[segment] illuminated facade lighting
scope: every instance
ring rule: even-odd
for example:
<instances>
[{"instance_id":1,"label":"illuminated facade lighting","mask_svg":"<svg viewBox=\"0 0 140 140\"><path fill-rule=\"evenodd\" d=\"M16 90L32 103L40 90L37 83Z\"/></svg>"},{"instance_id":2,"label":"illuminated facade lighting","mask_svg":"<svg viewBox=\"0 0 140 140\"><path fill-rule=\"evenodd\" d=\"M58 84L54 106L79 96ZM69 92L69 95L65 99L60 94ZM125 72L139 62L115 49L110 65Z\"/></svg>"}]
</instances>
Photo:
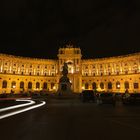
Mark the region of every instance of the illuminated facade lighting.
<instances>
[{"instance_id":1,"label":"illuminated facade lighting","mask_svg":"<svg viewBox=\"0 0 140 140\"><path fill-rule=\"evenodd\" d=\"M0 93L10 93L13 88L15 93L25 92L39 90L37 91L43 90L44 92L53 90L57 91L58 86L58 82L62 74L62 68L65 61L68 65L68 76L72 81L71 89L76 93L80 92L84 89L89 89L98 90L102 91L119 92L125 92L126 88L131 92L140 92L140 81L139 83L140 77L140 53L126 55L114 57L95 59L82 59L81 49L74 47L71 45L66 45L65 47L58 50L58 60L48 59L42 59L30 58L15 56L10 55L0 54ZM40 85L39 88L36 88L37 81ZM12 87L11 85L14 80L16 84ZM55 86L54 88L50 85L54 84ZM109 87L110 81L112 86ZM118 81L119 85L116 84ZM12 61L14 63L11 63L11 59Z\"/></svg>"}]
</instances>

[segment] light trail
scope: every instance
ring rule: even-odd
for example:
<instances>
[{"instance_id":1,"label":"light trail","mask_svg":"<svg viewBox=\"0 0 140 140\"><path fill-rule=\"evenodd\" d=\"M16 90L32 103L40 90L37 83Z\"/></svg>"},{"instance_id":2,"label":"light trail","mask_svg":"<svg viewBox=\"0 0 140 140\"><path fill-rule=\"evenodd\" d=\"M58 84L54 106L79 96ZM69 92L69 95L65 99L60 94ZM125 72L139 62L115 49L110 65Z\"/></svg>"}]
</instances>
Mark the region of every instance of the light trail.
<instances>
[{"instance_id":1,"label":"light trail","mask_svg":"<svg viewBox=\"0 0 140 140\"><path fill-rule=\"evenodd\" d=\"M46 104L46 102L45 101L41 101L43 102L37 105L34 105L30 107L27 107L27 108L16 111L10 113L4 114L6 115L2 115L1 114L0 119L3 119L17 114L21 114L20 113L28 111L42 106Z\"/></svg>"},{"instance_id":2,"label":"light trail","mask_svg":"<svg viewBox=\"0 0 140 140\"><path fill-rule=\"evenodd\" d=\"M29 103L19 104L21 105L16 105L4 108L0 109L0 113L6 111L13 109L17 109L18 108L27 106L35 104L35 102L31 100L17 99L15 100L18 101L25 101Z\"/></svg>"}]
</instances>

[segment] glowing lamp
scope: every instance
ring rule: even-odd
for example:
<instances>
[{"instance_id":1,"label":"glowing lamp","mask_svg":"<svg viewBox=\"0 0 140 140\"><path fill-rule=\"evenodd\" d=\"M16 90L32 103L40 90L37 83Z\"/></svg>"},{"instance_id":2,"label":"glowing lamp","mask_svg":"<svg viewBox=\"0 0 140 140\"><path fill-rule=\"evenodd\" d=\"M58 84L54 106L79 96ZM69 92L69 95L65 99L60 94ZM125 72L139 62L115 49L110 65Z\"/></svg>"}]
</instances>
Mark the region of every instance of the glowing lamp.
<instances>
[{"instance_id":1,"label":"glowing lamp","mask_svg":"<svg viewBox=\"0 0 140 140\"><path fill-rule=\"evenodd\" d=\"M118 84L117 87L120 88L120 84Z\"/></svg>"},{"instance_id":2,"label":"glowing lamp","mask_svg":"<svg viewBox=\"0 0 140 140\"><path fill-rule=\"evenodd\" d=\"M82 90L84 90L84 86L82 86Z\"/></svg>"}]
</instances>

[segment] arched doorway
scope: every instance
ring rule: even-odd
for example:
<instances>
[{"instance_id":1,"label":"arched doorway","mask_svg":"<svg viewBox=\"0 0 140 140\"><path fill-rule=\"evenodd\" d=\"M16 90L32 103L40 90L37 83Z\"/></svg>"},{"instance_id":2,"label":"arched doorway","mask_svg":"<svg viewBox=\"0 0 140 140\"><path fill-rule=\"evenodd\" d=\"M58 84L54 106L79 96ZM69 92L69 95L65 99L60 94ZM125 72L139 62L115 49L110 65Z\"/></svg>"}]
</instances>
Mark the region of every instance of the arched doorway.
<instances>
[{"instance_id":1,"label":"arched doorway","mask_svg":"<svg viewBox=\"0 0 140 140\"><path fill-rule=\"evenodd\" d=\"M120 89L120 82L118 80L116 83L116 89Z\"/></svg>"},{"instance_id":2,"label":"arched doorway","mask_svg":"<svg viewBox=\"0 0 140 140\"><path fill-rule=\"evenodd\" d=\"M93 82L92 85L92 89L96 90L97 88L97 86L95 82Z\"/></svg>"},{"instance_id":3,"label":"arched doorway","mask_svg":"<svg viewBox=\"0 0 140 140\"><path fill-rule=\"evenodd\" d=\"M127 81L125 81L124 85L125 89L129 89L129 82Z\"/></svg>"},{"instance_id":4,"label":"arched doorway","mask_svg":"<svg viewBox=\"0 0 140 140\"><path fill-rule=\"evenodd\" d=\"M40 89L40 83L38 82L36 82L36 89Z\"/></svg>"},{"instance_id":5,"label":"arched doorway","mask_svg":"<svg viewBox=\"0 0 140 140\"><path fill-rule=\"evenodd\" d=\"M16 87L16 82L14 81L12 81L11 86L11 88L15 89Z\"/></svg>"},{"instance_id":6,"label":"arched doorway","mask_svg":"<svg viewBox=\"0 0 140 140\"><path fill-rule=\"evenodd\" d=\"M89 89L89 84L87 83L85 83L85 89Z\"/></svg>"},{"instance_id":7,"label":"arched doorway","mask_svg":"<svg viewBox=\"0 0 140 140\"><path fill-rule=\"evenodd\" d=\"M100 88L103 89L104 89L104 83L102 81L100 84Z\"/></svg>"},{"instance_id":8,"label":"arched doorway","mask_svg":"<svg viewBox=\"0 0 140 140\"><path fill-rule=\"evenodd\" d=\"M24 82L22 80L20 83L20 89L24 89Z\"/></svg>"},{"instance_id":9,"label":"arched doorway","mask_svg":"<svg viewBox=\"0 0 140 140\"><path fill-rule=\"evenodd\" d=\"M29 82L28 85L28 89L32 89L32 82Z\"/></svg>"},{"instance_id":10,"label":"arched doorway","mask_svg":"<svg viewBox=\"0 0 140 140\"><path fill-rule=\"evenodd\" d=\"M112 83L110 81L108 84L108 89L112 89Z\"/></svg>"},{"instance_id":11,"label":"arched doorway","mask_svg":"<svg viewBox=\"0 0 140 140\"><path fill-rule=\"evenodd\" d=\"M46 90L48 86L46 82L44 82L43 85L43 89Z\"/></svg>"},{"instance_id":12,"label":"arched doorway","mask_svg":"<svg viewBox=\"0 0 140 140\"><path fill-rule=\"evenodd\" d=\"M5 79L2 83L2 88L7 88L7 81Z\"/></svg>"}]
</instances>

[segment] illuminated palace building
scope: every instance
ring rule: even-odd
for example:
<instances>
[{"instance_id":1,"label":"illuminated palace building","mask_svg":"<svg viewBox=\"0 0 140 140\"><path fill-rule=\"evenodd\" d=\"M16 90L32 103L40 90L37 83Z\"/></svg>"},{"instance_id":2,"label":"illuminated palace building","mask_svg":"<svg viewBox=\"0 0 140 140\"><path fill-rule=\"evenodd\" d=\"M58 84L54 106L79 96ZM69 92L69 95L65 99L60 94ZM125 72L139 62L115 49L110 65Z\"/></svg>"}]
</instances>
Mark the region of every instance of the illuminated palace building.
<instances>
[{"instance_id":1,"label":"illuminated palace building","mask_svg":"<svg viewBox=\"0 0 140 140\"><path fill-rule=\"evenodd\" d=\"M76 48L71 45L66 45L66 47L59 49L58 54L58 60L47 59L43 59L29 58L10 55L0 54L0 93L19 93L33 91L47 91L56 92L58 88L59 80L62 75L62 68L65 61L68 65L68 76L71 82L71 88L75 93L79 93L84 89L95 89L99 91L120 92L125 92L127 88L129 92L140 92L140 53L131 54L127 55L114 57L95 59L82 59L81 60L82 56L80 48Z\"/></svg>"}]
</instances>

